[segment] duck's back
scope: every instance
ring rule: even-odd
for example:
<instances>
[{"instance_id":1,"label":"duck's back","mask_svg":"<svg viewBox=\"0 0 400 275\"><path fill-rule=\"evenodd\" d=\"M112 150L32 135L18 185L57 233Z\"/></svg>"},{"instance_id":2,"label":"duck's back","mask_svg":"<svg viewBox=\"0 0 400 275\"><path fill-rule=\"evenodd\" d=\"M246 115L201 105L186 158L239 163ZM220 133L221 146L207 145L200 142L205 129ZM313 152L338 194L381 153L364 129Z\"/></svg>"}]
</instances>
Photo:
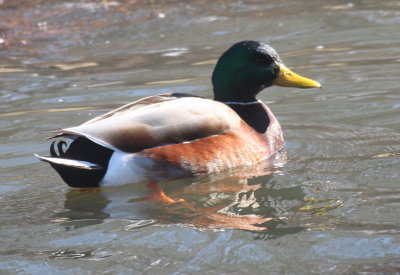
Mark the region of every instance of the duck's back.
<instances>
[{"instance_id":1,"label":"duck's back","mask_svg":"<svg viewBox=\"0 0 400 275\"><path fill-rule=\"evenodd\" d=\"M69 134L83 136L101 145L110 149L133 153L146 149L168 144L178 144L208 137L236 129L240 126L241 118L230 108L222 103L198 97L192 97L184 95L169 94L149 97L124 106L87 122L79 126L67 128L57 131L64 134Z\"/></svg>"}]
</instances>

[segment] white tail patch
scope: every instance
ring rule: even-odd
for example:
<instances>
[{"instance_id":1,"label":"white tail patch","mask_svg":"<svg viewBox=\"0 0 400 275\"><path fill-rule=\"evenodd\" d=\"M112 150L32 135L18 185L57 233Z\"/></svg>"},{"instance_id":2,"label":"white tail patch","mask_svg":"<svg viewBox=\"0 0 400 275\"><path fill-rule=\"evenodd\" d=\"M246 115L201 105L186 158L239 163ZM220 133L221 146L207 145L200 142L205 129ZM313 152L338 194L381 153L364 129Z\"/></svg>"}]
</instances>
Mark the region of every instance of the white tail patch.
<instances>
[{"instance_id":1,"label":"white tail patch","mask_svg":"<svg viewBox=\"0 0 400 275\"><path fill-rule=\"evenodd\" d=\"M33 154L42 161L50 163L62 165L66 166L71 167L88 170L92 170L103 169L103 167L93 163L85 161L68 159L63 158L51 157L44 157L37 154Z\"/></svg>"}]
</instances>

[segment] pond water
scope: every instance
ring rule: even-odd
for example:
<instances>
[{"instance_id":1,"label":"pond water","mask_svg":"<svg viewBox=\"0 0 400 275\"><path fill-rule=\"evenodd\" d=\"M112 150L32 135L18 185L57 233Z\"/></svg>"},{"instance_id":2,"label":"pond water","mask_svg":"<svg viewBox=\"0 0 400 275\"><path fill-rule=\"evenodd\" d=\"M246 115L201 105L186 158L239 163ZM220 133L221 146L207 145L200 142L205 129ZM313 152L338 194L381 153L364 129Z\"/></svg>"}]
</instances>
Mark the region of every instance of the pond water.
<instances>
[{"instance_id":1,"label":"pond water","mask_svg":"<svg viewBox=\"0 0 400 275\"><path fill-rule=\"evenodd\" d=\"M269 273L292 274L329 273L395 274L400 272L400 76L399 72L400 58L400 5L398 1L296 1L292 0L272 1L168 1L98 1L94 2L80 1L0 1L0 172L0 274L92 274L256 274ZM302 90L278 87L268 88L258 96L269 105L283 127L286 143L274 168L256 166L203 177L161 183L170 197L186 199L184 203L170 205L140 200L148 192L144 183L85 192L68 188L50 167L34 158L33 153L48 154L49 142L44 140L46 130L76 125L116 107L149 95L168 92L184 92L212 98L210 77L216 58L233 43L247 39L267 41L278 51L287 65L299 73L322 82L323 89Z\"/></svg>"}]
</instances>

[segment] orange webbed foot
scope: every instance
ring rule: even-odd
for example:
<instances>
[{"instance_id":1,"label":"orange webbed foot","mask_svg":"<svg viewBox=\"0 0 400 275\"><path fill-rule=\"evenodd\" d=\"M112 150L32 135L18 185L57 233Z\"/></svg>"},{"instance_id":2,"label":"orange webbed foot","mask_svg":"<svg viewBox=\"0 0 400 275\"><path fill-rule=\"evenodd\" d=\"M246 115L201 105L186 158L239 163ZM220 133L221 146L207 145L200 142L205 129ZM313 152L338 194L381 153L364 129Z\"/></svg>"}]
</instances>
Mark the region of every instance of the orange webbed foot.
<instances>
[{"instance_id":1,"label":"orange webbed foot","mask_svg":"<svg viewBox=\"0 0 400 275\"><path fill-rule=\"evenodd\" d=\"M94 187L90 187L92 188L83 188L77 189L80 191L78 192L85 193L95 193L100 192L100 188Z\"/></svg>"},{"instance_id":2,"label":"orange webbed foot","mask_svg":"<svg viewBox=\"0 0 400 275\"><path fill-rule=\"evenodd\" d=\"M180 203L185 201L186 200L182 199L175 200L166 195L164 191L158 186L157 182L153 181L149 181L147 185L153 194L149 197L144 199L156 200L154 201L160 201L164 203L171 204L176 203Z\"/></svg>"}]
</instances>

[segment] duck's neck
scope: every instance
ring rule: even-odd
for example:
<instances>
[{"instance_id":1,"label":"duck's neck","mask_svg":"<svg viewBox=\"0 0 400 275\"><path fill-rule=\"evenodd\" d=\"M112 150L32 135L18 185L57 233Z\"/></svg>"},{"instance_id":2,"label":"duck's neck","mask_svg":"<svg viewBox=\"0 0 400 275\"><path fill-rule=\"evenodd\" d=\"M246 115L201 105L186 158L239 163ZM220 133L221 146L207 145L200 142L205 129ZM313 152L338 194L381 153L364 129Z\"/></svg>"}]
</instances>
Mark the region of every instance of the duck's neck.
<instances>
[{"instance_id":1,"label":"duck's neck","mask_svg":"<svg viewBox=\"0 0 400 275\"><path fill-rule=\"evenodd\" d=\"M254 104L258 102L255 96L258 92L259 91L255 92L250 91L246 92L231 91L231 90L227 91L224 89L218 89L214 88L214 100L222 102L227 104L227 102L231 103L247 105L245 104Z\"/></svg>"},{"instance_id":2,"label":"duck's neck","mask_svg":"<svg viewBox=\"0 0 400 275\"><path fill-rule=\"evenodd\" d=\"M242 119L244 121L255 130L259 133L265 133L269 125L270 121L269 117L262 103L257 101L258 102L252 102L248 104L239 103L226 103L229 107L233 109Z\"/></svg>"},{"instance_id":3,"label":"duck's neck","mask_svg":"<svg viewBox=\"0 0 400 275\"><path fill-rule=\"evenodd\" d=\"M236 105L243 106L254 105L259 104L261 103L257 100L249 102L244 102L228 101L222 101L222 103L229 105Z\"/></svg>"}]
</instances>

